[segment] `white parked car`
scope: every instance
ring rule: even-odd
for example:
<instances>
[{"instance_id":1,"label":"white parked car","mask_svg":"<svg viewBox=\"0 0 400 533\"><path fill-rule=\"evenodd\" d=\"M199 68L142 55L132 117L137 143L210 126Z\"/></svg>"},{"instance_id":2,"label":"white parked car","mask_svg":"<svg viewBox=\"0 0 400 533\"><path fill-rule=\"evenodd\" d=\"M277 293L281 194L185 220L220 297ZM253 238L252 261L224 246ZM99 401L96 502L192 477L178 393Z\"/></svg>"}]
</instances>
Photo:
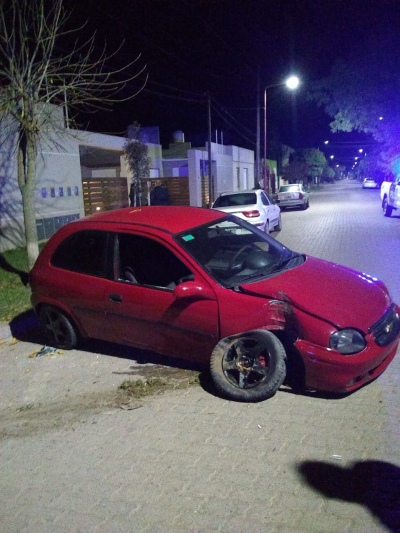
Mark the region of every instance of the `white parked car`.
<instances>
[{"instance_id":1,"label":"white parked car","mask_svg":"<svg viewBox=\"0 0 400 533\"><path fill-rule=\"evenodd\" d=\"M281 219L280 209L266 192L260 189L253 190L245 190L233 192L226 192L221 194L215 201L212 208L237 216L256 226L263 231L268 234L273 230L280 231L282 226Z\"/></svg>"},{"instance_id":2,"label":"white parked car","mask_svg":"<svg viewBox=\"0 0 400 533\"><path fill-rule=\"evenodd\" d=\"M280 186L277 194L276 201L281 209L288 207L299 207L304 210L309 207L309 195L308 191L304 188L302 184L294 183L296 184L289 184Z\"/></svg>"}]
</instances>

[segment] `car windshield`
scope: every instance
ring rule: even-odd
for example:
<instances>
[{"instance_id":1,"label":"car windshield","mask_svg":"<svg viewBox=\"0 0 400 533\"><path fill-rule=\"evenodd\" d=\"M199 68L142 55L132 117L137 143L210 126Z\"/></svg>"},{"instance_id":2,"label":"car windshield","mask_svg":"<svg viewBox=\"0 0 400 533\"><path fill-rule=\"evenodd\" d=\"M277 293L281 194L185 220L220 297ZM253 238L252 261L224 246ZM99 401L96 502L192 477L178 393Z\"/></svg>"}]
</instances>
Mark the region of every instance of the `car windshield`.
<instances>
[{"instance_id":1,"label":"car windshield","mask_svg":"<svg viewBox=\"0 0 400 533\"><path fill-rule=\"evenodd\" d=\"M215 208L227 207L249 205L256 204L257 202L256 193L249 192L249 193L230 194L226 194L221 196L217 198L213 206Z\"/></svg>"},{"instance_id":2,"label":"car windshield","mask_svg":"<svg viewBox=\"0 0 400 533\"><path fill-rule=\"evenodd\" d=\"M279 192L298 192L299 190L299 185L293 184L294 185L289 185L281 186L279 190Z\"/></svg>"},{"instance_id":3,"label":"car windshield","mask_svg":"<svg viewBox=\"0 0 400 533\"><path fill-rule=\"evenodd\" d=\"M304 260L302 255L293 252L271 237L265 234L245 221L231 215L223 218L214 223L197 227L176 236L177 242L218 282L225 287L236 287L240 284L258 280L275 275L287 269L300 265Z\"/></svg>"}]
</instances>

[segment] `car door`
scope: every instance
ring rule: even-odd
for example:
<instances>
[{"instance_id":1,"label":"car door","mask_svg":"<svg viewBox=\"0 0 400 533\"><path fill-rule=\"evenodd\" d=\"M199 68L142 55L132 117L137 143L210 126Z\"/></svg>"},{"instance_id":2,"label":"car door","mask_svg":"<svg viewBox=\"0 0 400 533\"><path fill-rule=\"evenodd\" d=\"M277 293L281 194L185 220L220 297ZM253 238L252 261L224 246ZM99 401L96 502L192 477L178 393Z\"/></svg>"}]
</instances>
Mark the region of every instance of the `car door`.
<instances>
[{"instance_id":1,"label":"car door","mask_svg":"<svg viewBox=\"0 0 400 533\"><path fill-rule=\"evenodd\" d=\"M280 209L275 205L270 197L263 191L261 191L261 199L266 213L269 221L270 228L274 227L278 224L279 220L279 215Z\"/></svg>"},{"instance_id":2,"label":"car door","mask_svg":"<svg viewBox=\"0 0 400 533\"><path fill-rule=\"evenodd\" d=\"M218 340L218 304L211 287L207 287L209 298L176 298L174 291L176 286L187 281L206 284L206 280L199 278L199 274L194 272L168 247L154 238L130 233L119 233L114 235L115 242L114 251L117 270L112 288L106 295L106 313L115 341L121 343L156 351L165 354L195 360L207 359Z\"/></svg>"}]
</instances>

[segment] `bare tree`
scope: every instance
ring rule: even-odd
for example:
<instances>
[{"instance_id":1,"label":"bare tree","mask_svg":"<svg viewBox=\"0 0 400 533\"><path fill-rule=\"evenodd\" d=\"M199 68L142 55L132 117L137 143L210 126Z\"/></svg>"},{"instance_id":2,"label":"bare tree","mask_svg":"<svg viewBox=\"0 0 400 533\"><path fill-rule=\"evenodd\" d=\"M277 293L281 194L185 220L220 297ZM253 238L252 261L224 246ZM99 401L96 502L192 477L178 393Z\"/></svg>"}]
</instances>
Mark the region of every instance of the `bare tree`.
<instances>
[{"instance_id":1,"label":"bare tree","mask_svg":"<svg viewBox=\"0 0 400 533\"><path fill-rule=\"evenodd\" d=\"M18 184L21 192L29 269L33 266L38 254L38 240L36 227L34 190L36 175L36 164L39 142L62 144L72 120L70 113L110 108L113 103L133 98L138 91L128 95L123 90L129 82L138 77L144 70L136 66L134 74L130 73L132 65L136 64L139 57L119 68L108 68L112 60L116 63L116 57L121 48L109 54L104 46L98 54L95 49L95 34L80 44L76 35L83 28L67 29L67 23L72 15L63 9L63 0L4 0L0 5L0 126L14 139L17 159ZM66 127L62 127L52 111L55 106L64 106ZM67 52L61 44L73 40Z\"/></svg>"}]
</instances>

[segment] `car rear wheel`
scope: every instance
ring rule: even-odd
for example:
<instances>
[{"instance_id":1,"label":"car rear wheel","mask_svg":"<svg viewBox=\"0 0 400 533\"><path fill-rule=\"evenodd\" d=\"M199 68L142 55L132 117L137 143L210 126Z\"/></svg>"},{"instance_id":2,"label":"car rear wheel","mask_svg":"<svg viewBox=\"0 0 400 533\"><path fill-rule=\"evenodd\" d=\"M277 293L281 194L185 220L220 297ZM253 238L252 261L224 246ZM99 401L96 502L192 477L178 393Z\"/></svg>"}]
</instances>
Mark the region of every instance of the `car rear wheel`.
<instances>
[{"instance_id":1,"label":"car rear wheel","mask_svg":"<svg viewBox=\"0 0 400 533\"><path fill-rule=\"evenodd\" d=\"M48 344L54 347L64 349L72 349L77 345L78 337L76 329L66 314L56 307L48 305L44 305L40 310L39 315L40 321L45 332Z\"/></svg>"},{"instance_id":2,"label":"car rear wheel","mask_svg":"<svg viewBox=\"0 0 400 533\"><path fill-rule=\"evenodd\" d=\"M388 203L388 201L387 197L385 197L382 204L383 212L384 216L386 217L390 217L392 213L393 209Z\"/></svg>"},{"instance_id":3,"label":"car rear wheel","mask_svg":"<svg viewBox=\"0 0 400 533\"><path fill-rule=\"evenodd\" d=\"M236 335L227 337L219 342L213 350L210 363L211 375L216 388L221 395L231 400L253 402L263 401L273 396L285 380L286 372L286 352L280 340L271 332L262 330L256 330Z\"/></svg>"}]
</instances>

